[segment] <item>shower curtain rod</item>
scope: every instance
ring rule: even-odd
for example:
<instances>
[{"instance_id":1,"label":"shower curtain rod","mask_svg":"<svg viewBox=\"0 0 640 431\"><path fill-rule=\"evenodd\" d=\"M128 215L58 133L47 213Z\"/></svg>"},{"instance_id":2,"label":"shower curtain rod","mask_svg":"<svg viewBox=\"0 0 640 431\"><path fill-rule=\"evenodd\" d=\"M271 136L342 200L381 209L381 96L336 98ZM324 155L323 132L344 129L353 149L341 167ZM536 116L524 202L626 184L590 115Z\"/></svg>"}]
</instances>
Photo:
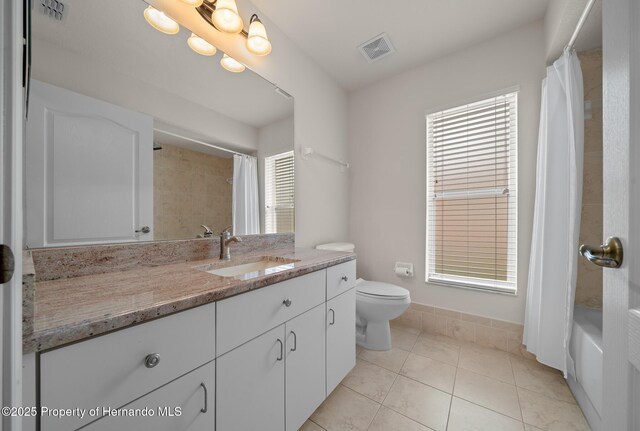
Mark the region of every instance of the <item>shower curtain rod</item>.
<instances>
[{"instance_id":1,"label":"shower curtain rod","mask_svg":"<svg viewBox=\"0 0 640 431\"><path fill-rule=\"evenodd\" d=\"M576 42L577 38L585 23L594 5L596 0L589 0L578 22L569 42L567 46L568 49L573 49Z\"/></svg>"},{"instance_id":2,"label":"shower curtain rod","mask_svg":"<svg viewBox=\"0 0 640 431\"><path fill-rule=\"evenodd\" d=\"M215 149L231 153L235 155L247 156L248 154L243 153L232 150L212 144L191 138L187 137L171 132L156 128L154 128L154 131L172 136L177 138L186 140L209 147Z\"/></svg>"}]
</instances>

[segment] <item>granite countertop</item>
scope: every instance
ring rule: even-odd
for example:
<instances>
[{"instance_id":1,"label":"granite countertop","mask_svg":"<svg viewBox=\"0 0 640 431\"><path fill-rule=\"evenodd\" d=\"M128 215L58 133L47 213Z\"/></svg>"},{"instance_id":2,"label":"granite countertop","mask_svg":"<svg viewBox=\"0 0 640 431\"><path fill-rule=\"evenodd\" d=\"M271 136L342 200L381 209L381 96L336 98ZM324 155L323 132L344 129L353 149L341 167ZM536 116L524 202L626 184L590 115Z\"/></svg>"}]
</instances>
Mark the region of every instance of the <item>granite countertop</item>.
<instances>
[{"instance_id":1,"label":"granite countertop","mask_svg":"<svg viewBox=\"0 0 640 431\"><path fill-rule=\"evenodd\" d=\"M292 252L280 251L256 252L233 256L231 261L224 262L217 259L210 259L136 268L124 271L37 282L32 332L23 336L23 352L28 353L50 349L187 309L209 303L355 259L356 254L310 249L297 248ZM269 256L275 260L282 259L285 264L281 271L272 273L268 270L252 274L252 278L218 276L202 270L236 265L255 261L262 256ZM285 259L297 260L292 262Z\"/></svg>"}]
</instances>

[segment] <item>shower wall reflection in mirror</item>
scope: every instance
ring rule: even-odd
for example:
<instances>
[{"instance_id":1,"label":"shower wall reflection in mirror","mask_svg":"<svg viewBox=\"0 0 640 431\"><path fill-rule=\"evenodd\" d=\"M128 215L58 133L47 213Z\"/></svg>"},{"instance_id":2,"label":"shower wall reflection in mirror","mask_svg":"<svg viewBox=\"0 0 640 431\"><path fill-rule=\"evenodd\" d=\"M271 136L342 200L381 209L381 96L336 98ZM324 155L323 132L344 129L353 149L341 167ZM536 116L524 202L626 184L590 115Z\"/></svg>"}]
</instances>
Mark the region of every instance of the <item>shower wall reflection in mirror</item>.
<instances>
[{"instance_id":1,"label":"shower wall reflection in mirror","mask_svg":"<svg viewBox=\"0 0 640 431\"><path fill-rule=\"evenodd\" d=\"M190 50L185 42L192 33L183 27L177 35L165 35L151 28L143 19L144 1L114 0L107 2L85 1L72 3L61 21L45 15L35 3L32 20L32 54L30 91L25 154L26 246L30 248L104 243L183 239L214 236L231 225L236 235L294 232L294 213L293 99L285 92L248 69L241 73L230 73L218 65L222 53L205 57Z\"/></svg>"}]
</instances>

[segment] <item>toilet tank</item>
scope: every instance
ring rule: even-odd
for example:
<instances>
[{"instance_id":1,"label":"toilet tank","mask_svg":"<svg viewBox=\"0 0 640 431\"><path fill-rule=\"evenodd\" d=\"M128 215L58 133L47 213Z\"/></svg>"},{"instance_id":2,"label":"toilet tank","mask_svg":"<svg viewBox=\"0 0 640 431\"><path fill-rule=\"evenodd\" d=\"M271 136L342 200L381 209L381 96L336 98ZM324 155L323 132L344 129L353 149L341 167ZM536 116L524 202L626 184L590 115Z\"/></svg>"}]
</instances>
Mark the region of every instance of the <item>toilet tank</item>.
<instances>
[{"instance_id":1,"label":"toilet tank","mask_svg":"<svg viewBox=\"0 0 640 431\"><path fill-rule=\"evenodd\" d=\"M345 252L354 252L355 248L354 244L350 243L342 242L338 242L334 243L330 243L318 245L314 248L321 250L325 250Z\"/></svg>"}]
</instances>

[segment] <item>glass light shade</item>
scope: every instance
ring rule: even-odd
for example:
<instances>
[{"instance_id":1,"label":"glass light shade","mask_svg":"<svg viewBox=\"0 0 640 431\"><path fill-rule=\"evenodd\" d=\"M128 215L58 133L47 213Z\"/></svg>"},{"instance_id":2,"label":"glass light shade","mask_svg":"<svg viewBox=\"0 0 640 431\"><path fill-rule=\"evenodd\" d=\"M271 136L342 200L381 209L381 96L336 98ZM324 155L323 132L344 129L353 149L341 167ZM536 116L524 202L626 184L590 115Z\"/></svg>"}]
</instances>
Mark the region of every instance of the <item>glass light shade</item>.
<instances>
[{"instance_id":1,"label":"glass light shade","mask_svg":"<svg viewBox=\"0 0 640 431\"><path fill-rule=\"evenodd\" d=\"M215 7L215 10L212 15L212 21L218 30L228 33L238 33L242 31L243 27L243 22L241 17L239 16L237 6L234 0L217 0Z\"/></svg>"},{"instance_id":2,"label":"glass light shade","mask_svg":"<svg viewBox=\"0 0 640 431\"><path fill-rule=\"evenodd\" d=\"M271 52L272 48L271 44L268 39L264 25L257 18L250 25L246 46L249 51L254 54L259 56L263 56L267 55Z\"/></svg>"},{"instance_id":3,"label":"glass light shade","mask_svg":"<svg viewBox=\"0 0 640 431\"><path fill-rule=\"evenodd\" d=\"M190 48L197 53L206 56L210 56L215 55L217 51L215 47L205 40L196 35L193 32L189 38L188 38L187 42Z\"/></svg>"},{"instance_id":4,"label":"glass light shade","mask_svg":"<svg viewBox=\"0 0 640 431\"><path fill-rule=\"evenodd\" d=\"M203 4L203 0L180 0L184 3L190 6L197 7L198 7Z\"/></svg>"},{"instance_id":5,"label":"glass light shade","mask_svg":"<svg viewBox=\"0 0 640 431\"><path fill-rule=\"evenodd\" d=\"M222 67L231 72L237 73L242 72L245 70L245 66L236 60L224 53L223 57L220 62L222 66Z\"/></svg>"},{"instance_id":6,"label":"glass light shade","mask_svg":"<svg viewBox=\"0 0 640 431\"><path fill-rule=\"evenodd\" d=\"M157 30L163 33L168 34L174 34L178 33L180 29L179 24L170 18L166 16L163 12L156 9L151 6L144 10L144 16L147 22L153 27Z\"/></svg>"}]
</instances>

